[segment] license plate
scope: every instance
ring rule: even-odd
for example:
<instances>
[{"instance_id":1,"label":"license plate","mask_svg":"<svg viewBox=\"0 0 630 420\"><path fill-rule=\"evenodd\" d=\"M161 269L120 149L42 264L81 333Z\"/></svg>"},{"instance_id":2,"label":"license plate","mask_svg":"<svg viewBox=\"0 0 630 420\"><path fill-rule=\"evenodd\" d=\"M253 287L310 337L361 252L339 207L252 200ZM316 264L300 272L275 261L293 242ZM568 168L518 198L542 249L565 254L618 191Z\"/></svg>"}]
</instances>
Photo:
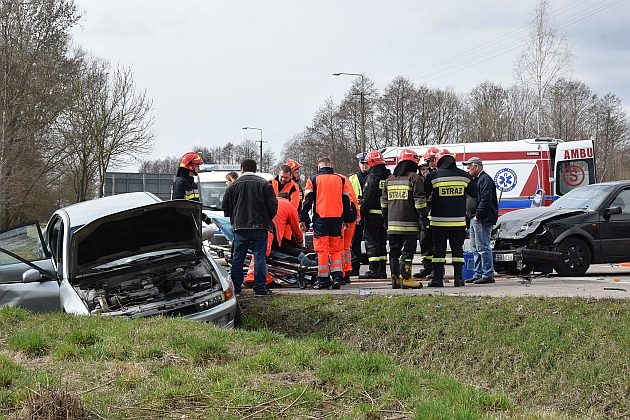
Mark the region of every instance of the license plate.
<instances>
[{"instance_id":1,"label":"license plate","mask_svg":"<svg viewBox=\"0 0 630 420\"><path fill-rule=\"evenodd\" d=\"M511 254L496 254L496 261L507 262L512 262L514 259L514 255L510 253Z\"/></svg>"}]
</instances>

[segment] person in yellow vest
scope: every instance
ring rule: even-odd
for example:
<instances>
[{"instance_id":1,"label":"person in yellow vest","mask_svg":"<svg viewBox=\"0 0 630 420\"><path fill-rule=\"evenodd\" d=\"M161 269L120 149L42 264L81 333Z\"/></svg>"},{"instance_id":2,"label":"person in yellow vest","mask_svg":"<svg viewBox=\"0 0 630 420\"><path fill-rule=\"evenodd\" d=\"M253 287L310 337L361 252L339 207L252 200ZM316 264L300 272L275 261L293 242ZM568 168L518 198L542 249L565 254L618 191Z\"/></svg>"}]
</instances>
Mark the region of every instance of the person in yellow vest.
<instances>
[{"instance_id":1,"label":"person in yellow vest","mask_svg":"<svg viewBox=\"0 0 630 420\"><path fill-rule=\"evenodd\" d=\"M362 262L363 256L361 244L363 239L364 227L364 222L360 219L356 224L354 234L352 238L351 249L351 258L352 270L350 274L352 276L358 276ZM362 201L363 191L363 187L369 171L369 166L365 158L367 153L361 153L357 155L359 170L348 177L358 202Z\"/></svg>"}]
</instances>

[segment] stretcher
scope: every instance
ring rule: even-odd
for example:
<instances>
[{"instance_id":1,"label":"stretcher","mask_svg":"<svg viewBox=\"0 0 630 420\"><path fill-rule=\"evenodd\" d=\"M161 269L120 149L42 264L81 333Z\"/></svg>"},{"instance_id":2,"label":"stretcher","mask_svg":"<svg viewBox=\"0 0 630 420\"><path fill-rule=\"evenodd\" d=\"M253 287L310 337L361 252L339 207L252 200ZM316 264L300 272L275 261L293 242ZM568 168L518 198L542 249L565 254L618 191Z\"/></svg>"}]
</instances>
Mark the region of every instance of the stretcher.
<instances>
[{"instance_id":1,"label":"stretcher","mask_svg":"<svg viewBox=\"0 0 630 420\"><path fill-rule=\"evenodd\" d=\"M268 273L279 283L293 286L297 286L303 289L316 283L317 279L317 266L316 257L314 252L309 252L308 245L304 250L306 258L301 259L296 257L273 250L267 258ZM228 218L217 216L211 216L212 221L220 230L226 240L222 241L216 239L206 244L209 254L216 259L223 259L230 267L232 263L232 244L234 237L234 233ZM244 272L247 272L251 260L252 254L248 253L243 268Z\"/></svg>"}]
</instances>

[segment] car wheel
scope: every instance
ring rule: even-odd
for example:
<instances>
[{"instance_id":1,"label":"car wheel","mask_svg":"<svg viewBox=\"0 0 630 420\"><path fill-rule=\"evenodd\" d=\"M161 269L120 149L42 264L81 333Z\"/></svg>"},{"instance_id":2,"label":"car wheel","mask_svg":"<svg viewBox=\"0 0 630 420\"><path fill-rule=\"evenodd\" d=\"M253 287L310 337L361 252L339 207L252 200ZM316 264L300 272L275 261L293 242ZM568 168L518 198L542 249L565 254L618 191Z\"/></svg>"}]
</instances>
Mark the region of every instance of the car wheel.
<instances>
[{"instance_id":1,"label":"car wheel","mask_svg":"<svg viewBox=\"0 0 630 420\"><path fill-rule=\"evenodd\" d=\"M557 252L561 253L561 257L556 264L555 269L557 273L563 276L579 276L584 274L590 266L592 256L589 245L583 240L575 237L571 237L562 241L557 248Z\"/></svg>"}]
</instances>

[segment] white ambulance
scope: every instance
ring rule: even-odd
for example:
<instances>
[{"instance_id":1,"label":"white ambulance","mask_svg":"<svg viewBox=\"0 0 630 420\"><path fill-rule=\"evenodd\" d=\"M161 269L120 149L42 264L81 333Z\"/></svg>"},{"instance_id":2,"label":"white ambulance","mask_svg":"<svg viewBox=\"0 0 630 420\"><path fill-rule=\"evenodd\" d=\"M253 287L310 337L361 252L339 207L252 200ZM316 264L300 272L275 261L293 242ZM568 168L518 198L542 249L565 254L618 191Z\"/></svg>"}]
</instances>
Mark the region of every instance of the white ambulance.
<instances>
[{"instance_id":1,"label":"white ambulance","mask_svg":"<svg viewBox=\"0 0 630 420\"><path fill-rule=\"evenodd\" d=\"M472 157L479 157L483 161L484 169L495 181L499 203L499 213L540 205L549 205L556 199L576 187L596 183L594 148L592 140L580 140L567 142L550 138L536 138L514 141L448 144L434 145L439 148L445 148L454 154L458 163L464 162ZM389 147L382 151L386 164L392 171L395 166L398 154L404 147ZM422 155L433 145L407 147Z\"/></svg>"}]
</instances>

